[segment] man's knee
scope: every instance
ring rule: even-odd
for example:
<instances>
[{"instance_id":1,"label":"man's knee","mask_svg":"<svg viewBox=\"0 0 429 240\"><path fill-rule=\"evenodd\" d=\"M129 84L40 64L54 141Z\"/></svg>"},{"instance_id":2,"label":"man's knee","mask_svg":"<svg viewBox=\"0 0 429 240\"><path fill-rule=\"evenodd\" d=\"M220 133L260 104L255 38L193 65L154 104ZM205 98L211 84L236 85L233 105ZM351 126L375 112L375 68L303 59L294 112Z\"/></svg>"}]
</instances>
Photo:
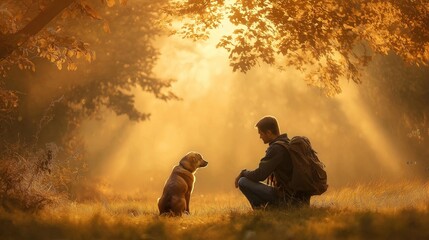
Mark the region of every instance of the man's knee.
<instances>
[{"instance_id":1,"label":"man's knee","mask_svg":"<svg viewBox=\"0 0 429 240\"><path fill-rule=\"evenodd\" d=\"M242 189L240 190L247 188L248 188L250 180L249 179L245 177L241 177L238 181L238 185L239 189Z\"/></svg>"}]
</instances>

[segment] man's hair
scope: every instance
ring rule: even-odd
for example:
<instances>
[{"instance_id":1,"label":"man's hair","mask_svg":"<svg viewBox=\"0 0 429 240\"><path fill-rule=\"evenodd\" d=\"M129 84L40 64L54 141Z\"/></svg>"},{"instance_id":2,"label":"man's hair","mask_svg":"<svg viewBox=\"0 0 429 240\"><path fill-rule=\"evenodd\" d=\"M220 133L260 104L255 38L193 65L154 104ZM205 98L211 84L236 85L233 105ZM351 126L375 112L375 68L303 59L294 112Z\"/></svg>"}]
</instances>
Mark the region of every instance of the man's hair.
<instances>
[{"instance_id":1,"label":"man's hair","mask_svg":"<svg viewBox=\"0 0 429 240\"><path fill-rule=\"evenodd\" d=\"M264 117L258 121L258 123L254 126L256 127L261 131L265 133L269 130L274 134L279 135L280 132L278 124L276 118L272 116L266 116Z\"/></svg>"}]
</instances>

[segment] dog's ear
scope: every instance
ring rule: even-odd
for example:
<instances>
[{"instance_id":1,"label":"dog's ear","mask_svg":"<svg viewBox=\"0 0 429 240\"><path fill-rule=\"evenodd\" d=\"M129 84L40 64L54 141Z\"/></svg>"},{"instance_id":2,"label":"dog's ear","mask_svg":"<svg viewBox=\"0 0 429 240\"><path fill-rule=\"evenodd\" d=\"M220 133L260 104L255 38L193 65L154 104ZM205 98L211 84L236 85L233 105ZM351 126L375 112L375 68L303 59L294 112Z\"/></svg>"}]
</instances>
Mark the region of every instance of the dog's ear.
<instances>
[{"instance_id":1,"label":"dog's ear","mask_svg":"<svg viewBox=\"0 0 429 240\"><path fill-rule=\"evenodd\" d=\"M186 169L192 172L194 172L198 167L199 163L197 159L196 159L194 154L190 153L188 153L181 159L180 164L181 165Z\"/></svg>"},{"instance_id":2,"label":"dog's ear","mask_svg":"<svg viewBox=\"0 0 429 240\"><path fill-rule=\"evenodd\" d=\"M180 161L179 163L185 168L187 169L191 169L190 163L189 162L188 157L186 154Z\"/></svg>"}]
</instances>

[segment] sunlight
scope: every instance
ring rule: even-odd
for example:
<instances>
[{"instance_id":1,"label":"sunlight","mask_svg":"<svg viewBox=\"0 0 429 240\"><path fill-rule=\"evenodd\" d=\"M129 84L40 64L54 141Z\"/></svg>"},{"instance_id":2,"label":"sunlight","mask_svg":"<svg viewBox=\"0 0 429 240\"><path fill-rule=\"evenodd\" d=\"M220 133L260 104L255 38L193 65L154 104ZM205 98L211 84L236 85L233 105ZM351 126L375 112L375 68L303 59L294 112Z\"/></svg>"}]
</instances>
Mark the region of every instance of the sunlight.
<instances>
[{"instance_id":1,"label":"sunlight","mask_svg":"<svg viewBox=\"0 0 429 240\"><path fill-rule=\"evenodd\" d=\"M230 22L224 21L221 27L212 32L211 37L204 41L192 41L176 35L159 37L156 43L160 53L159 59L153 71L154 75L162 79L176 79L171 89L183 100L166 102L153 99L153 96L138 89L133 91L137 109L151 113L150 121L134 124L125 124L128 136L114 145L103 144L110 146L105 150L101 146L91 150L95 159L104 162L101 173L120 189L137 187L160 191L172 168L187 151L201 152L210 162L209 167L201 172L196 185L196 191L208 192L228 190L232 188L231 180L240 169L256 167L265 150L266 146L260 143L253 127L258 118L265 115L276 115L281 121L281 129L292 135L305 135L310 138L330 170L330 181L333 186L340 186L357 180L366 181L380 177L401 176L400 156L385 134L380 129L375 118L358 97L358 89L356 85L344 87L344 92L333 100L328 98L313 88L306 86L303 73L292 69L279 70L275 67L262 64L245 74L233 72L228 59L228 51L215 47L220 38L235 28ZM339 148L325 139L345 139L344 145ZM123 123L112 118L108 121L114 125ZM88 143L99 140L97 136L88 138ZM117 137L112 133L105 141ZM224 176L221 181L215 179L220 175ZM224 167L225 163L230 167L227 171ZM345 135L344 131L349 131L350 136ZM358 171L355 166L363 166ZM120 132L121 128L111 129Z\"/></svg>"},{"instance_id":2,"label":"sunlight","mask_svg":"<svg viewBox=\"0 0 429 240\"><path fill-rule=\"evenodd\" d=\"M233 31L233 25L228 21L224 20L219 28L211 31L210 38L206 40L196 41L191 41L176 35L167 37L160 38L157 44L161 53L158 63L154 69L154 74L163 78L169 78L176 79L178 83L176 89L185 94L187 98L193 99L197 99L206 94L212 85L218 83L217 76L222 75L225 70L230 70L227 52L223 49L217 48L216 45L221 37Z\"/></svg>"},{"instance_id":3,"label":"sunlight","mask_svg":"<svg viewBox=\"0 0 429 240\"><path fill-rule=\"evenodd\" d=\"M386 173L394 173L399 178L401 175L400 160L403 159L400 153L394 148L389 140L381 130L378 124L359 98L358 90L355 85L347 85L343 87L343 93L337 97L343 111L349 119L350 123L356 127L362 135L362 138L370 145L379 157L374 161L380 161L386 169L384 173L380 168L380 175L382 176ZM359 148L358 144L355 148Z\"/></svg>"},{"instance_id":4,"label":"sunlight","mask_svg":"<svg viewBox=\"0 0 429 240\"><path fill-rule=\"evenodd\" d=\"M4 0L0 5L0 158L0 239L387 239L429 239L429 120L429 81L429 56L428 1L324 1L174 0L168 1L76 0ZM308 139L306 145L295 142L300 137ZM277 144L279 139L286 142L283 149Z\"/></svg>"}]
</instances>

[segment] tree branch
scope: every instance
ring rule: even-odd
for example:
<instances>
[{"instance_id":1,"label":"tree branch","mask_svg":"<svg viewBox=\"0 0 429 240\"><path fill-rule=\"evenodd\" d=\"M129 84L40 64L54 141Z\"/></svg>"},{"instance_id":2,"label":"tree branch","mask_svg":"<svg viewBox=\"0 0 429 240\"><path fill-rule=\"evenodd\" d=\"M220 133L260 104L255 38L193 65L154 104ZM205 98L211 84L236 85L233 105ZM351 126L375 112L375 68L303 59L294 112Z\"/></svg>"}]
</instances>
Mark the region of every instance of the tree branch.
<instances>
[{"instance_id":1,"label":"tree branch","mask_svg":"<svg viewBox=\"0 0 429 240\"><path fill-rule=\"evenodd\" d=\"M4 35L0 35L0 61L4 59L10 55L14 51L19 47L19 45L27 41L31 37L35 35L39 32L53 19L58 15L66 8L72 4L76 0L55 0L51 5L41 12L31 21L23 28L17 32L13 34Z\"/></svg>"}]
</instances>

